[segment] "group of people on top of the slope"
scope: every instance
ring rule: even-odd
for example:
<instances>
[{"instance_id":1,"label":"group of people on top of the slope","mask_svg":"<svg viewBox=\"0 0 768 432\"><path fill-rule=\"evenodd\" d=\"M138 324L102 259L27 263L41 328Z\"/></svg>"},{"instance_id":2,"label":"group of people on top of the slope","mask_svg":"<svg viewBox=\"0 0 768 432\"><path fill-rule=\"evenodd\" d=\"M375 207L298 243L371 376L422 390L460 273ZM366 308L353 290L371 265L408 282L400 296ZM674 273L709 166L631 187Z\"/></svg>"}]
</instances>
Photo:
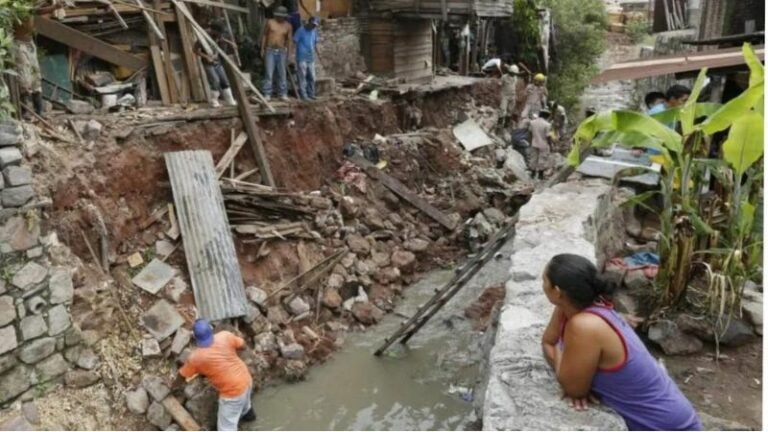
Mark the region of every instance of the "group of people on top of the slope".
<instances>
[{"instance_id":1,"label":"group of people on top of the slope","mask_svg":"<svg viewBox=\"0 0 768 432\"><path fill-rule=\"evenodd\" d=\"M278 6L273 13L273 17L266 22L259 53L264 61L265 69L262 92L268 102L274 96L284 101L288 101L288 75L295 72L298 78L297 91L300 100L316 100L316 71L315 62L317 54L319 18L312 16L302 24L299 17L298 23L293 23L285 6ZM194 50L202 59L211 92L209 103L215 107L220 106L219 97L223 95L224 105L236 105L224 67L218 51L212 52L199 42ZM229 55L237 48L232 36L224 28L221 22L213 20L208 26L207 32L223 52ZM277 79L276 88L273 82Z\"/></svg>"}]
</instances>

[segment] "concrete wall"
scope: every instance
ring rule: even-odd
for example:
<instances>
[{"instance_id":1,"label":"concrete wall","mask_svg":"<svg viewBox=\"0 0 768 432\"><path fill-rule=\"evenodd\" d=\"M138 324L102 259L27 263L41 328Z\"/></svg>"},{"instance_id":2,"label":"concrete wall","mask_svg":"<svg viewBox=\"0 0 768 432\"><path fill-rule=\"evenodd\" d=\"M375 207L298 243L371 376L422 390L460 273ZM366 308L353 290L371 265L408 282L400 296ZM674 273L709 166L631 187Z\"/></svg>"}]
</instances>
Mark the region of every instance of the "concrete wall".
<instances>
[{"instance_id":1,"label":"concrete wall","mask_svg":"<svg viewBox=\"0 0 768 432\"><path fill-rule=\"evenodd\" d=\"M358 71L366 70L361 50L360 39L361 27L360 20L356 17L342 17L344 18L327 19L322 21L318 50L320 54L320 69L317 74L322 77L330 77L340 80Z\"/></svg>"},{"instance_id":2,"label":"concrete wall","mask_svg":"<svg viewBox=\"0 0 768 432\"><path fill-rule=\"evenodd\" d=\"M561 390L551 369L542 356L540 341L553 309L542 291L541 275L549 258L560 253L572 253L591 258L596 256L594 241L597 219L606 213L607 199L603 198L610 188L606 182L592 179L567 182L535 194L521 210L513 245L514 251L511 258L510 279L506 285L506 297L499 316L496 334L488 339L492 343L483 372L484 380L475 393L478 397L476 408L486 430L626 430L625 424L619 416L603 407L576 412L560 399Z\"/></svg>"}]
</instances>

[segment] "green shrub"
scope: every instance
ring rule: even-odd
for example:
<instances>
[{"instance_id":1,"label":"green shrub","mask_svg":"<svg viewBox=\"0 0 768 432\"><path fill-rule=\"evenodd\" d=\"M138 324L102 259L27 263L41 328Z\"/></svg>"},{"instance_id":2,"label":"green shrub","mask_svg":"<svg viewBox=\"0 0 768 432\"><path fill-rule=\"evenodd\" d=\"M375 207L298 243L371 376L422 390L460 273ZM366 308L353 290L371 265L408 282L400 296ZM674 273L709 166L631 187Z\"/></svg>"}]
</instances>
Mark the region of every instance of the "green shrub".
<instances>
[{"instance_id":1,"label":"green shrub","mask_svg":"<svg viewBox=\"0 0 768 432\"><path fill-rule=\"evenodd\" d=\"M651 25L649 21L645 19L634 19L627 22L625 29L626 33L632 42L636 44L642 41L645 37L651 33Z\"/></svg>"}]
</instances>

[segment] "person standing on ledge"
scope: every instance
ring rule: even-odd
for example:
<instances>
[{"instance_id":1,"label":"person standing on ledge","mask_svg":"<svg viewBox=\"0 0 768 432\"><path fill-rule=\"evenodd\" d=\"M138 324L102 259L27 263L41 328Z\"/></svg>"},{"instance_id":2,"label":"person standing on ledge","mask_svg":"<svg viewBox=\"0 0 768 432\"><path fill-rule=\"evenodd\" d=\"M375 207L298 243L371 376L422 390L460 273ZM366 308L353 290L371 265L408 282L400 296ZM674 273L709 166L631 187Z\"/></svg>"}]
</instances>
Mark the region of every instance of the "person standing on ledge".
<instances>
[{"instance_id":1,"label":"person standing on ledge","mask_svg":"<svg viewBox=\"0 0 768 432\"><path fill-rule=\"evenodd\" d=\"M629 430L701 430L702 426L696 411L674 382L649 352L630 324L615 311L610 301L613 286L599 277L596 266L586 258L569 253L553 256L543 272L543 292L555 308L542 337L543 356L553 369L565 396L571 399L571 406L578 410L585 410L592 393L598 397L601 403L613 409L624 419Z\"/></svg>"},{"instance_id":2,"label":"person standing on ledge","mask_svg":"<svg viewBox=\"0 0 768 432\"><path fill-rule=\"evenodd\" d=\"M316 17L310 17L307 21L305 25L297 29L293 37L298 74L299 93L302 100L315 100L315 85L316 79L315 56L317 52L318 33L317 28L320 20Z\"/></svg>"},{"instance_id":3,"label":"person standing on ledge","mask_svg":"<svg viewBox=\"0 0 768 432\"><path fill-rule=\"evenodd\" d=\"M214 334L212 326L205 319L197 319L193 326L193 333L197 347L190 354L186 362L179 370L179 375L189 381L194 379L199 375L204 375L219 394L217 421L217 431L237 431L239 422L254 421L256 417L251 402L253 381L247 366L238 356L237 350L245 347L245 340L228 331L222 331Z\"/></svg>"},{"instance_id":4,"label":"person standing on ledge","mask_svg":"<svg viewBox=\"0 0 768 432\"><path fill-rule=\"evenodd\" d=\"M274 18L268 20L265 26L265 30L261 46L261 55L265 62L265 78L263 86L263 93L267 101L270 100L273 92L273 83L275 71L277 72L278 82L278 94L281 100L288 101L286 71L288 56L291 50L293 32L291 24L286 19L288 15L287 9L283 6L279 6L274 13Z\"/></svg>"}]
</instances>

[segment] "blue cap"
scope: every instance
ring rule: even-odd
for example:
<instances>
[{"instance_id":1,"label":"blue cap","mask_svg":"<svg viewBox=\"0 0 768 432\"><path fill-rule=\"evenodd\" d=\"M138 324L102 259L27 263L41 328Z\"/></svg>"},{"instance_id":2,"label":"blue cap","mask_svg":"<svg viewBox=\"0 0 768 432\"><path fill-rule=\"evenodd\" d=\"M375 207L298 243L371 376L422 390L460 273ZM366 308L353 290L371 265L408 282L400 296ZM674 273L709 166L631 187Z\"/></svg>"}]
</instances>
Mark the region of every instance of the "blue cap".
<instances>
[{"instance_id":1,"label":"blue cap","mask_svg":"<svg viewBox=\"0 0 768 432\"><path fill-rule=\"evenodd\" d=\"M197 346L202 347L208 347L212 345L213 341L213 328L207 320L203 319L197 319L193 325L193 332Z\"/></svg>"},{"instance_id":2,"label":"blue cap","mask_svg":"<svg viewBox=\"0 0 768 432\"><path fill-rule=\"evenodd\" d=\"M321 20L317 17L313 16L309 18L308 22L312 25L319 25L320 21Z\"/></svg>"}]
</instances>

